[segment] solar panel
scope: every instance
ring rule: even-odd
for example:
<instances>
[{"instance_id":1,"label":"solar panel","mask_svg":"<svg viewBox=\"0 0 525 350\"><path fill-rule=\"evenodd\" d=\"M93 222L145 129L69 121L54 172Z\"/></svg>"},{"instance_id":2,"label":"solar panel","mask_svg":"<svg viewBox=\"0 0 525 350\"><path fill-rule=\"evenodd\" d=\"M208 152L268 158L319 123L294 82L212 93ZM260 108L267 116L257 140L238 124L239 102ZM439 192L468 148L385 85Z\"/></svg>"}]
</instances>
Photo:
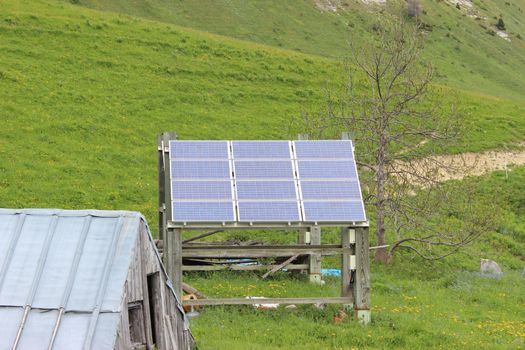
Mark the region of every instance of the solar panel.
<instances>
[{"instance_id":1,"label":"solar panel","mask_svg":"<svg viewBox=\"0 0 525 350\"><path fill-rule=\"evenodd\" d=\"M302 200L335 199L344 199L361 200L361 194L359 185L357 180L352 181L301 181Z\"/></svg>"},{"instance_id":2,"label":"solar panel","mask_svg":"<svg viewBox=\"0 0 525 350\"><path fill-rule=\"evenodd\" d=\"M291 159L291 150L289 141L232 141L232 146L233 158L238 159L258 159L262 158L275 159L280 158Z\"/></svg>"},{"instance_id":3,"label":"solar panel","mask_svg":"<svg viewBox=\"0 0 525 350\"><path fill-rule=\"evenodd\" d=\"M250 179L294 179L294 172L292 160L272 161L266 161L238 160L234 159L234 167L235 177L237 180Z\"/></svg>"},{"instance_id":4,"label":"solar panel","mask_svg":"<svg viewBox=\"0 0 525 350\"><path fill-rule=\"evenodd\" d=\"M185 201L173 201L172 206L172 219L176 222L230 222L235 221L235 215L234 206L232 201L217 202L209 201L195 201L191 202Z\"/></svg>"},{"instance_id":5,"label":"solar panel","mask_svg":"<svg viewBox=\"0 0 525 350\"><path fill-rule=\"evenodd\" d=\"M238 202L239 214L239 221L244 222L296 222L301 221L299 206L297 201L286 201L282 202Z\"/></svg>"},{"instance_id":6,"label":"solar panel","mask_svg":"<svg viewBox=\"0 0 525 350\"><path fill-rule=\"evenodd\" d=\"M237 199L240 200L248 200L257 199L261 200L272 199L278 199L297 200L296 184L295 181L236 181Z\"/></svg>"},{"instance_id":7,"label":"solar panel","mask_svg":"<svg viewBox=\"0 0 525 350\"><path fill-rule=\"evenodd\" d=\"M365 221L366 219L362 201L303 201L304 221L311 222L354 222Z\"/></svg>"},{"instance_id":8,"label":"solar panel","mask_svg":"<svg viewBox=\"0 0 525 350\"><path fill-rule=\"evenodd\" d=\"M171 175L173 180L181 180L186 179L190 180L217 179L231 179L230 161L226 160L198 161L190 160L172 160L171 165Z\"/></svg>"},{"instance_id":9,"label":"solar panel","mask_svg":"<svg viewBox=\"0 0 525 350\"><path fill-rule=\"evenodd\" d=\"M333 141L170 141L171 164L172 220L176 222L293 222L335 222L340 223L366 220L353 152L353 143L348 140Z\"/></svg>"},{"instance_id":10,"label":"solar panel","mask_svg":"<svg viewBox=\"0 0 525 350\"><path fill-rule=\"evenodd\" d=\"M229 148L228 141L170 141L170 153L171 159L190 158L216 158L229 159Z\"/></svg>"},{"instance_id":11,"label":"solar panel","mask_svg":"<svg viewBox=\"0 0 525 350\"><path fill-rule=\"evenodd\" d=\"M349 159L347 160L312 160L297 160L297 168L299 179L348 179L357 178L357 172L356 165L354 160Z\"/></svg>"},{"instance_id":12,"label":"solar panel","mask_svg":"<svg viewBox=\"0 0 525 350\"><path fill-rule=\"evenodd\" d=\"M233 200L232 185L231 181L172 181L172 199L177 200Z\"/></svg>"},{"instance_id":13,"label":"solar panel","mask_svg":"<svg viewBox=\"0 0 525 350\"><path fill-rule=\"evenodd\" d=\"M334 158L353 158L353 150L352 141L348 140L323 140L319 141L294 141L295 154L298 159L303 158L321 158L325 159Z\"/></svg>"}]
</instances>

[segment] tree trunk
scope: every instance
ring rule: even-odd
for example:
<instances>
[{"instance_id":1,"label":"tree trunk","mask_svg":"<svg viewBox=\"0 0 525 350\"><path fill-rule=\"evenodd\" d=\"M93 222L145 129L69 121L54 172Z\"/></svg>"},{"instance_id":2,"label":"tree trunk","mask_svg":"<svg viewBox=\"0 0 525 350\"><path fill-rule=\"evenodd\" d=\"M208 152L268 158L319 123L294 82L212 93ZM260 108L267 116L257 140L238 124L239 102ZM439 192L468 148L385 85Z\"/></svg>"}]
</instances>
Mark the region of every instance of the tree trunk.
<instances>
[{"instance_id":1,"label":"tree trunk","mask_svg":"<svg viewBox=\"0 0 525 350\"><path fill-rule=\"evenodd\" d=\"M386 181L385 160L385 149L383 146L379 148L377 160L377 171L376 175L377 181L377 200L376 204L377 220L377 232L376 230L377 245L380 246L385 245L385 185ZM375 261L384 264L388 264L388 254L386 248L377 248L375 255ZM384 144L384 135L382 135L381 140L382 145Z\"/></svg>"},{"instance_id":2,"label":"tree trunk","mask_svg":"<svg viewBox=\"0 0 525 350\"><path fill-rule=\"evenodd\" d=\"M377 233L376 231L377 245L380 246L385 245L385 220L384 209L379 201L377 204ZM385 247L376 249L375 257L375 261L383 264L387 264L389 259L387 251Z\"/></svg>"}]
</instances>

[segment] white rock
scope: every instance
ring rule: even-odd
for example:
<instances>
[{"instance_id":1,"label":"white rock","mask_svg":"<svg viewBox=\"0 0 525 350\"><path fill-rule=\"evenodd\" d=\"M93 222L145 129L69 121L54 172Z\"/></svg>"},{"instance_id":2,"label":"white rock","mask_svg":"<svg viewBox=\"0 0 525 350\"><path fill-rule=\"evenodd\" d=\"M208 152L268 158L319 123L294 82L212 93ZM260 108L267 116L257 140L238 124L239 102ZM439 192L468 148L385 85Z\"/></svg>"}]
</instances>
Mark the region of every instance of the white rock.
<instances>
[{"instance_id":1,"label":"white rock","mask_svg":"<svg viewBox=\"0 0 525 350\"><path fill-rule=\"evenodd\" d=\"M497 278L501 278L503 275L502 269L500 267L495 261L487 259L481 259L480 264L480 272L482 276L487 277Z\"/></svg>"}]
</instances>

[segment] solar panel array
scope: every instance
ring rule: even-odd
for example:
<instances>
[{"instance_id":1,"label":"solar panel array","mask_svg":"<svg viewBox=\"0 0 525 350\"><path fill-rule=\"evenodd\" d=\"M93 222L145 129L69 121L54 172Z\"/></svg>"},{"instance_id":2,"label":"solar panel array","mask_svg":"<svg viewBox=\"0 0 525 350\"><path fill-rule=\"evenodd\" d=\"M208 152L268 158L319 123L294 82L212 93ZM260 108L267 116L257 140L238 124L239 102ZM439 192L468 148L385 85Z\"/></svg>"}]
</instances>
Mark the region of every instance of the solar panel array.
<instances>
[{"instance_id":1,"label":"solar panel array","mask_svg":"<svg viewBox=\"0 0 525 350\"><path fill-rule=\"evenodd\" d=\"M249 223L278 222L360 222L366 220L354 155L352 142L348 140L328 141L170 141L172 208L172 221L185 223L200 222L245 222Z\"/></svg>"}]
</instances>

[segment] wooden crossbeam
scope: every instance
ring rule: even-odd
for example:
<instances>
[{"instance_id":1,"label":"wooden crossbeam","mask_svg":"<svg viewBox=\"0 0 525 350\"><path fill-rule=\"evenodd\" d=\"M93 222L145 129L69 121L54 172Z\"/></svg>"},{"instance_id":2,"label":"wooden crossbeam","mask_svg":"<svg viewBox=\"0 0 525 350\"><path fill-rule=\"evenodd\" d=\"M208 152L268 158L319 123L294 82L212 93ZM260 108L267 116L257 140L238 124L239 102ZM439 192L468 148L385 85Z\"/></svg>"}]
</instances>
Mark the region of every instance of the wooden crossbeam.
<instances>
[{"instance_id":1,"label":"wooden crossbeam","mask_svg":"<svg viewBox=\"0 0 525 350\"><path fill-rule=\"evenodd\" d=\"M326 256L346 253L351 254L351 248L344 248L340 245L289 245L273 246L269 245L265 246L215 246L189 246L182 248L182 257L187 258L246 258L251 257L255 258L270 257L287 257L295 255L316 254Z\"/></svg>"},{"instance_id":2,"label":"wooden crossbeam","mask_svg":"<svg viewBox=\"0 0 525 350\"><path fill-rule=\"evenodd\" d=\"M183 271L218 271L222 270L245 271L270 270L280 266L281 265L183 265ZM291 270L303 270L308 268L308 264L290 264L286 266L286 269Z\"/></svg>"},{"instance_id":3,"label":"wooden crossbeam","mask_svg":"<svg viewBox=\"0 0 525 350\"><path fill-rule=\"evenodd\" d=\"M302 298L263 298L259 299L237 298L229 298L207 299L185 300L182 305L194 306L215 305L242 305L265 304L281 304L285 305L296 304L348 304L352 302L351 298L347 297L326 297L306 298Z\"/></svg>"}]
</instances>

